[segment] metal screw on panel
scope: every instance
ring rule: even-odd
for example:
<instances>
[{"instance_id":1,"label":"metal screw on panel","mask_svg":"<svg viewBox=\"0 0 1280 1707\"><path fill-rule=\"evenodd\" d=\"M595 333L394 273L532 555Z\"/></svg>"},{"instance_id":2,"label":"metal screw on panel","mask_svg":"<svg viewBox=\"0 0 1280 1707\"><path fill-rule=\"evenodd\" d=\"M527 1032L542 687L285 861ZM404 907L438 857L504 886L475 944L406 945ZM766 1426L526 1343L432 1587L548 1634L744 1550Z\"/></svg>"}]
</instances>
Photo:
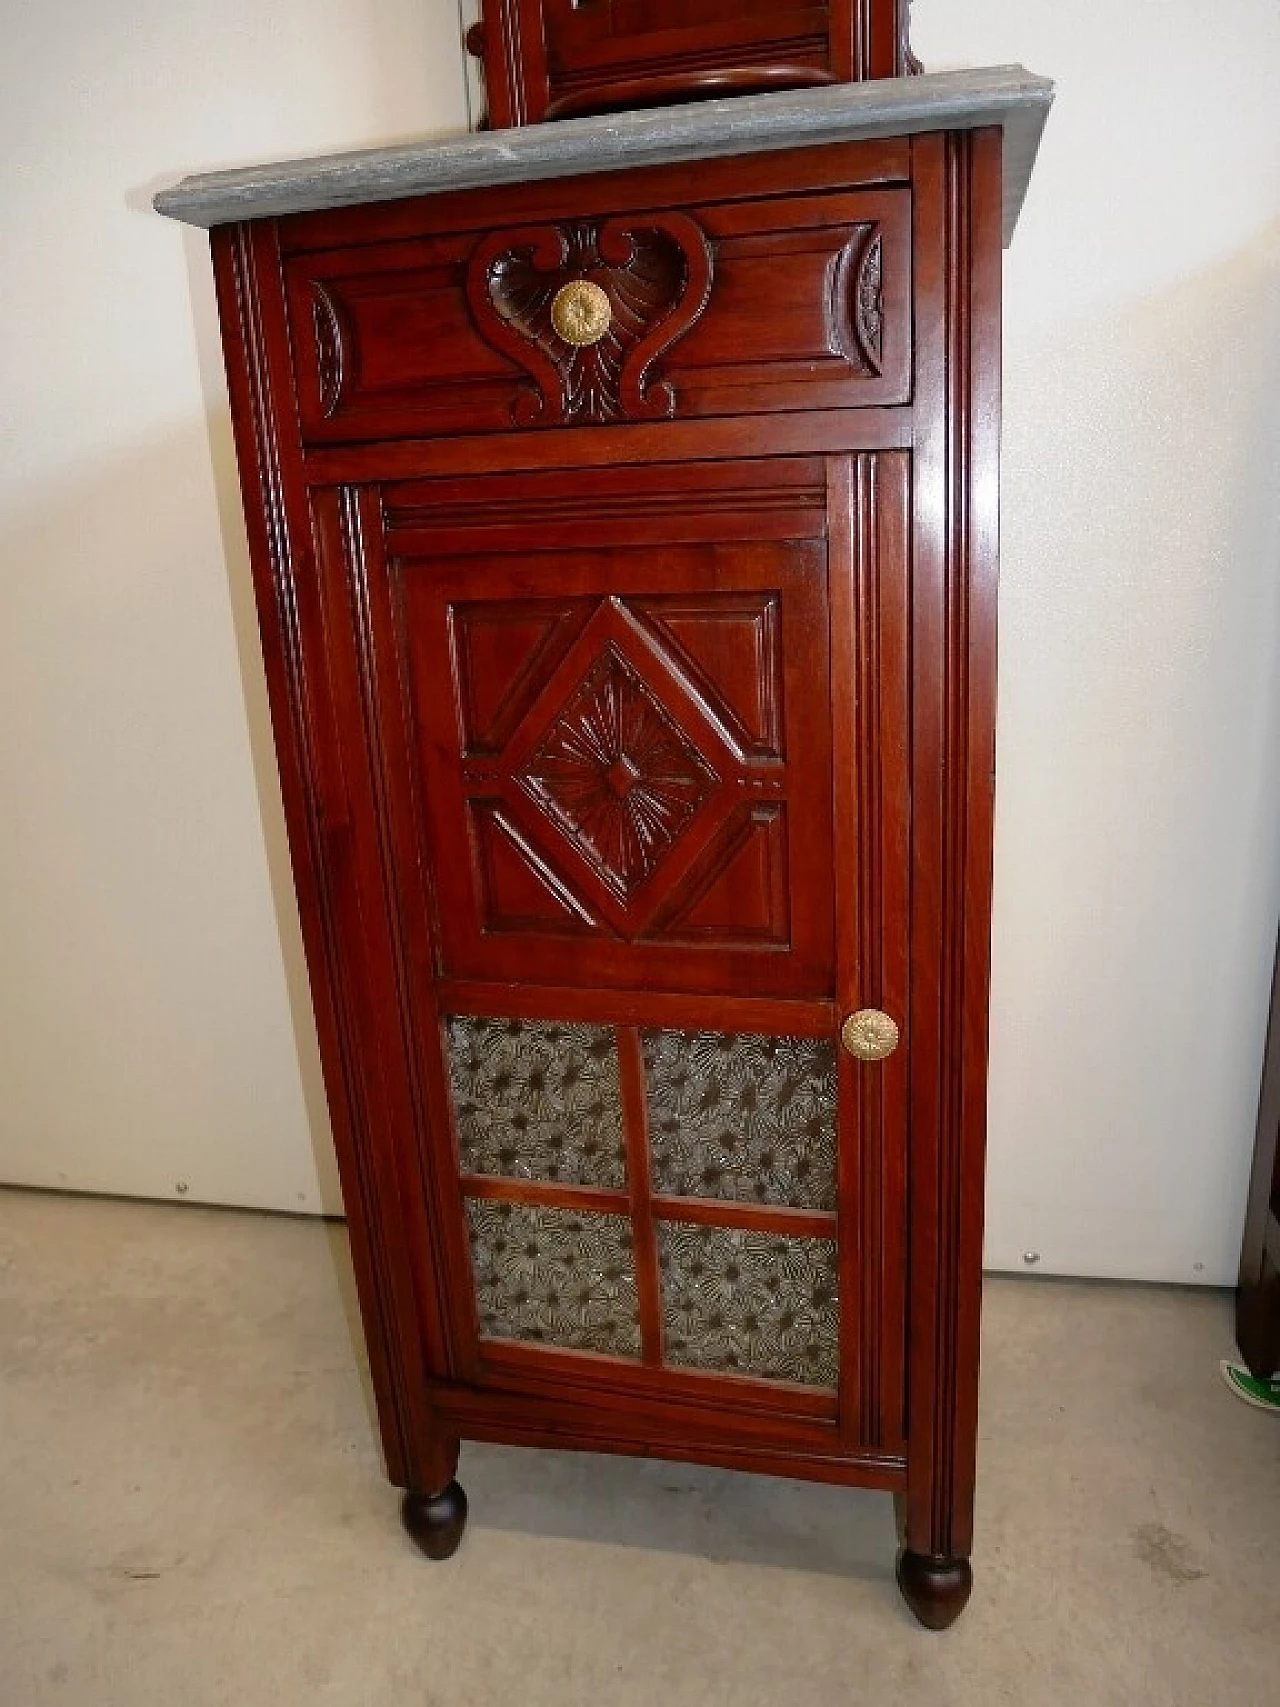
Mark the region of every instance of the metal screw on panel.
<instances>
[{"instance_id":1,"label":"metal screw on panel","mask_svg":"<svg viewBox=\"0 0 1280 1707\"><path fill-rule=\"evenodd\" d=\"M1039 1251L1026 1251L1023 1256L1023 1261L1026 1266L1034 1266L1040 1262L1041 1259Z\"/></svg>"}]
</instances>

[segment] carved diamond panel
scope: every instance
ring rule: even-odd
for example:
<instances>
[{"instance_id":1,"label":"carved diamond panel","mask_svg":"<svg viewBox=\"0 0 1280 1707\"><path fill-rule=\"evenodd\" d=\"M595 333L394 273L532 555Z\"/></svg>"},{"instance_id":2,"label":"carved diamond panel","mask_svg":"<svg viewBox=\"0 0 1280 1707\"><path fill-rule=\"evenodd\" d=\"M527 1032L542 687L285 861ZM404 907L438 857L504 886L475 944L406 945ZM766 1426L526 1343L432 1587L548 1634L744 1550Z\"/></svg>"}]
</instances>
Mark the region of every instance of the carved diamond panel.
<instances>
[{"instance_id":1,"label":"carved diamond panel","mask_svg":"<svg viewBox=\"0 0 1280 1707\"><path fill-rule=\"evenodd\" d=\"M452 607L449 633L465 757L499 754L564 655L591 610L588 600L495 600L458 602Z\"/></svg>"},{"instance_id":2,"label":"carved diamond panel","mask_svg":"<svg viewBox=\"0 0 1280 1707\"><path fill-rule=\"evenodd\" d=\"M532 931L577 937L604 933L580 896L565 884L501 809L500 805L490 800L470 801L471 844L474 850L480 914L485 932L492 936Z\"/></svg>"},{"instance_id":3,"label":"carved diamond panel","mask_svg":"<svg viewBox=\"0 0 1280 1707\"><path fill-rule=\"evenodd\" d=\"M738 1229L659 1221L657 1231L666 1363L829 1387L839 1384L839 1308L836 1246L834 1240L766 1234Z\"/></svg>"},{"instance_id":4,"label":"carved diamond panel","mask_svg":"<svg viewBox=\"0 0 1280 1707\"><path fill-rule=\"evenodd\" d=\"M782 758L782 668L780 597L774 592L732 594L718 591L631 600L629 604L658 638L664 651L674 656L743 753L753 759Z\"/></svg>"},{"instance_id":5,"label":"carved diamond panel","mask_svg":"<svg viewBox=\"0 0 1280 1707\"><path fill-rule=\"evenodd\" d=\"M663 1194L742 1200L803 1208L834 1209L836 1204L836 1124L837 1090L835 1050L831 1040L647 1030L642 1033L649 1126L653 1189Z\"/></svg>"},{"instance_id":6,"label":"carved diamond panel","mask_svg":"<svg viewBox=\"0 0 1280 1707\"><path fill-rule=\"evenodd\" d=\"M584 1025L454 1015L446 1021L447 1060L462 1171L623 1189L626 1183L616 1040L612 1028Z\"/></svg>"},{"instance_id":7,"label":"carved diamond panel","mask_svg":"<svg viewBox=\"0 0 1280 1707\"><path fill-rule=\"evenodd\" d=\"M472 1199L466 1205L481 1337L541 1342L551 1346L639 1358L641 1346L631 1227L626 1217Z\"/></svg>"},{"instance_id":8,"label":"carved diamond panel","mask_svg":"<svg viewBox=\"0 0 1280 1707\"><path fill-rule=\"evenodd\" d=\"M829 987L832 940L829 891L805 875L830 862L832 785L825 544L819 539L707 542L648 533L647 516L662 517L663 493L631 492L618 493L619 539L591 543L581 519L586 498L557 486L546 494L554 525L572 530L525 564L516 526L545 477L523 474L478 507L450 485L443 523L417 487L390 513L413 547L395 569L404 604L400 620L425 797L423 854L433 865L440 895L441 964L451 975L517 982L531 976L530 956L550 955L543 976L560 983L556 953L571 954L573 977L594 985L711 991L749 975L755 994L813 996ZM819 465L811 459L777 459L797 467L714 474L727 488L677 494L671 532L713 532L758 479L761 527L818 528ZM485 520L483 551L435 564L432 529L443 553L472 517Z\"/></svg>"},{"instance_id":9,"label":"carved diamond panel","mask_svg":"<svg viewBox=\"0 0 1280 1707\"><path fill-rule=\"evenodd\" d=\"M715 787L719 779L625 658L611 645L556 719L522 778L614 890L625 896L653 873Z\"/></svg>"}]
</instances>

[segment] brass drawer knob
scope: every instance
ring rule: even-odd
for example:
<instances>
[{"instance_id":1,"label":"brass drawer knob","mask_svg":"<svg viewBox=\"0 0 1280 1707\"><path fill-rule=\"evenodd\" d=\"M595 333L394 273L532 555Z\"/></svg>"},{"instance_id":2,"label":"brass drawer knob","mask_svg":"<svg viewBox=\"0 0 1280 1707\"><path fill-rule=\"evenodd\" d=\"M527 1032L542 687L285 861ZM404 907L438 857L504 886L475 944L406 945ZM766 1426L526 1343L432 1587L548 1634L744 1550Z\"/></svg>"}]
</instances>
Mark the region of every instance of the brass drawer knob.
<instances>
[{"instance_id":1,"label":"brass drawer knob","mask_svg":"<svg viewBox=\"0 0 1280 1707\"><path fill-rule=\"evenodd\" d=\"M841 1041L847 1052L859 1060L871 1062L883 1060L895 1051L900 1041L899 1026L888 1014L876 1009L862 1009L848 1016L841 1029Z\"/></svg>"},{"instance_id":2,"label":"brass drawer knob","mask_svg":"<svg viewBox=\"0 0 1280 1707\"><path fill-rule=\"evenodd\" d=\"M572 345L583 346L594 344L604 337L611 323L612 307L608 294L602 287L590 280L576 279L564 285L557 291L551 305L551 316L554 329L561 339Z\"/></svg>"}]
</instances>

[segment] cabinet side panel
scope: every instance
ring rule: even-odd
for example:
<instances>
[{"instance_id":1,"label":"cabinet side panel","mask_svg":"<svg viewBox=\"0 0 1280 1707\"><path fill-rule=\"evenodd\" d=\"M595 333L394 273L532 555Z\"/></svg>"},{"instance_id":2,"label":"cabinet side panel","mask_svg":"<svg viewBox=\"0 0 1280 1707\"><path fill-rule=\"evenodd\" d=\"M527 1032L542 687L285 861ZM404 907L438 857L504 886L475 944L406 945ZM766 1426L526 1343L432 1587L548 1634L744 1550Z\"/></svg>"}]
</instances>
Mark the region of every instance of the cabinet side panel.
<instances>
[{"instance_id":1,"label":"cabinet side panel","mask_svg":"<svg viewBox=\"0 0 1280 1707\"><path fill-rule=\"evenodd\" d=\"M378 1083L361 1054L354 1011L360 999L342 949L337 876L349 851L349 816L334 734L315 566L293 402L286 327L274 226L219 227L211 237L232 413L278 766L322 1060L351 1242L352 1256L388 1475L396 1484L431 1489L451 1474L451 1444L434 1429L427 1409L422 1326L405 1260L399 1201Z\"/></svg>"},{"instance_id":2,"label":"cabinet side panel","mask_svg":"<svg viewBox=\"0 0 1280 1707\"><path fill-rule=\"evenodd\" d=\"M913 599L912 1060L907 1548L939 1558L963 1558L971 1551L981 1277L994 743L999 403L1000 232L999 217L1000 134L979 132L918 139L915 144L919 355L913 526Z\"/></svg>"},{"instance_id":3,"label":"cabinet side panel","mask_svg":"<svg viewBox=\"0 0 1280 1707\"><path fill-rule=\"evenodd\" d=\"M958 1231L957 1286L960 1302L957 1330L957 1438L967 1496L955 1522L964 1547L971 1546L974 1460L976 1451L988 1073L997 665L1002 347L1002 133L990 130L971 133L956 168L962 190L967 155L969 240L968 400L966 493L968 509L968 685L965 778L965 860L960 1119L962 1197Z\"/></svg>"}]
</instances>

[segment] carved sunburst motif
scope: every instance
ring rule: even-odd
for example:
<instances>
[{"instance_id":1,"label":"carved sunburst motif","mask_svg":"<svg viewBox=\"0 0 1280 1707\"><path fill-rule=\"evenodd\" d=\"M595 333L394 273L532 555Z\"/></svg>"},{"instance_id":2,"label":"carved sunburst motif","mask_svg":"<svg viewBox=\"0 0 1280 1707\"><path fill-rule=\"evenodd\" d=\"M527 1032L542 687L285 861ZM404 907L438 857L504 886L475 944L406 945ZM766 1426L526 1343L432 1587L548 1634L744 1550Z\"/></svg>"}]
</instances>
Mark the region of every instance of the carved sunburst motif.
<instances>
[{"instance_id":1,"label":"carved sunburst motif","mask_svg":"<svg viewBox=\"0 0 1280 1707\"><path fill-rule=\"evenodd\" d=\"M625 896L654 871L716 785L717 776L618 651L610 648L576 691L529 764L524 779L610 884Z\"/></svg>"}]
</instances>

